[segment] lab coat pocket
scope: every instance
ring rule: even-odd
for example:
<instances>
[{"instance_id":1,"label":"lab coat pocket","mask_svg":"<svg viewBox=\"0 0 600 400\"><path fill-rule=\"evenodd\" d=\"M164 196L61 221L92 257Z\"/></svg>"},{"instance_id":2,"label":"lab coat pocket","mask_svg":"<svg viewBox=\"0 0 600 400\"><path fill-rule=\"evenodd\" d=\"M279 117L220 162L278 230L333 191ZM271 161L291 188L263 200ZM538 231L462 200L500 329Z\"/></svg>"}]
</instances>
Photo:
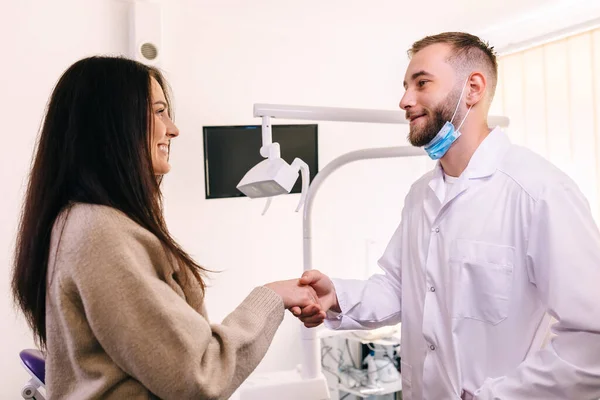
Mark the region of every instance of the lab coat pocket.
<instances>
[{"instance_id":1,"label":"lab coat pocket","mask_svg":"<svg viewBox=\"0 0 600 400\"><path fill-rule=\"evenodd\" d=\"M507 318L512 285L515 254L514 247L460 239L454 242L450 252L450 263L454 270L458 285L455 300L454 317L461 319L466 318L478 320L495 325Z\"/></svg>"},{"instance_id":2,"label":"lab coat pocket","mask_svg":"<svg viewBox=\"0 0 600 400\"><path fill-rule=\"evenodd\" d=\"M408 400L412 399L412 366L406 363L401 360L401 364L400 368L402 381L402 387L401 391L403 400Z\"/></svg>"}]
</instances>

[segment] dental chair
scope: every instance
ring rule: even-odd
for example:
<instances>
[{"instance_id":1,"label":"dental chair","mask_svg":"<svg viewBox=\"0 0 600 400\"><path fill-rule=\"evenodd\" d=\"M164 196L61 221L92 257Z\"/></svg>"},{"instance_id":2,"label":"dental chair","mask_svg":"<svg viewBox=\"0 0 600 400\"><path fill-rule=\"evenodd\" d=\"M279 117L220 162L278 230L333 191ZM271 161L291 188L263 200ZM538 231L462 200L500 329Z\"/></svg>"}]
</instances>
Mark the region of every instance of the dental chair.
<instances>
[{"instance_id":1,"label":"dental chair","mask_svg":"<svg viewBox=\"0 0 600 400\"><path fill-rule=\"evenodd\" d=\"M45 390L45 360L43 355L39 350L29 349L25 349L19 353L22 365L31 376L31 378L22 389L21 394L22 398L24 399L45 400L45 396L38 390L41 388Z\"/></svg>"}]
</instances>

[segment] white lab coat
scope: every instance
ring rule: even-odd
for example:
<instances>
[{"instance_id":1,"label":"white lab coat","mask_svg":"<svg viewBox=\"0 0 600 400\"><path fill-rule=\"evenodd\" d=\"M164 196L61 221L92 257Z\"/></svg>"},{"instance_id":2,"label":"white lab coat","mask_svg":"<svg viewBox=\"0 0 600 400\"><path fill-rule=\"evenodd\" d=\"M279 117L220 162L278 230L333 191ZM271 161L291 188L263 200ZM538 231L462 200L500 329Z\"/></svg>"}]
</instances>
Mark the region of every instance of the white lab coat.
<instances>
[{"instance_id":1,"label":"white lab coat","mask_svg":"<svg viewBox=\"0 0 600 400\"><path fill-rule=\"evenodd\" d=\"M562 399L600 399L600 236L585 198L571 179L544 159L528 150L512 144L502 131L496 127L480 145L460 178L445 197L443 173L439 165L413 184L406 198L401 222L379 263L385 274L376 274L366 281L334 279L342 314L329 316L326 325L335 329L365 329L402 322L401 368L404 400L435 400L460 399L463 390L474 394L476 399L539 400ZM546 345L552 315L556 319L551 342Z\"/></svg>"}]
</instances>

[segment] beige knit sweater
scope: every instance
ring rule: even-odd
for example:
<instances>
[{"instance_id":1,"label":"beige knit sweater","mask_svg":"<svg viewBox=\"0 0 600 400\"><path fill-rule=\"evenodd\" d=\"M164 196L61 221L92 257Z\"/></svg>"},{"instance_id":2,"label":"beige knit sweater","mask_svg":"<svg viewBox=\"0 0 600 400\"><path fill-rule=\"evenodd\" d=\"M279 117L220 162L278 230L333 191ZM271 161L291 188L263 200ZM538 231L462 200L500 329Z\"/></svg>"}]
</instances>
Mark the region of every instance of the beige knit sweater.
<instances>
[{"instance_id":1,"label":"beige knit sweater","mask_svg":"<svg viewBox=\"0 0 600 400\"><path fill-rule=\"evenodd\" d=\"M205 313L201 291L184 270L173 266L157 238L117 210L104 206L77 204L58 218L53 230L50 251L46 317L47 339L46 383L48 398L65 400L104 399L227 399L255 368L263 357L283 317L285 307L280 297L268 288L258 287L220 324L210 324Z\"/></svg>"}]
</instances>

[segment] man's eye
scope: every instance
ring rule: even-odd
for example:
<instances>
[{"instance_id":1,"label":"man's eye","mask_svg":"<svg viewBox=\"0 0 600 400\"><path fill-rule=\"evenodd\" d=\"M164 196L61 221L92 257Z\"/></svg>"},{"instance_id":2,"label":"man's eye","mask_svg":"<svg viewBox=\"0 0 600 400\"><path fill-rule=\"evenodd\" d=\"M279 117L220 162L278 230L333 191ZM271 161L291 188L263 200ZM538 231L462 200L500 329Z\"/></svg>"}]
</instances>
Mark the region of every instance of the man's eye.
<instances>
[{"instance_id":1,"label":"man's eye","mask_svg":"<svg viewBox=\"0 0 600 400\"><path fill-rule=\"evenodd\" d=\"M425 80L421 80L418 82L418 86L421 87L422 87L428 82L430 81Z\"/></svg>"}]
</instances>

